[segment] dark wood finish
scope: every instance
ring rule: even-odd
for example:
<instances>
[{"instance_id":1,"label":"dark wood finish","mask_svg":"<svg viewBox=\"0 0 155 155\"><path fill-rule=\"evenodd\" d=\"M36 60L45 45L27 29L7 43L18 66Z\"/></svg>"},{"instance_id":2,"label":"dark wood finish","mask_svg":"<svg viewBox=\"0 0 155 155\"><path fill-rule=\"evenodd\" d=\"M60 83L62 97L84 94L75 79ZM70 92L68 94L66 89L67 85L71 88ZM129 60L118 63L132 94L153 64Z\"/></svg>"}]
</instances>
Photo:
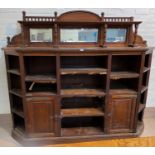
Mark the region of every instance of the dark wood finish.
<instances>
[{"instance_id":1,"label":"dark wood finish","mask_svg":"<svg viewBox=\"0 0 155 155\"><path fill-rule=\"evenodd\" d=\"M5 53L8 81L8 85L13 125L12 136L17 140L25 145L35 145L66 142L83 141L115 138L134 137L140 135L143 129L143 117L147 96L152 54L152 48L147 47L146 41L144 41L142 37L138 35L138 25L142 22L134 21L134 17L105 17L104 13L101 13L101 16L91 12L78 10L64 13L58 16L56 11L53 17L38 16L28 16L23 11L23 20L19 22L21 26L21 33L11 38L7 38L8 46L3 49ZM96 43L92 42L70 42L64 43L60 42L60 28L94 28L98 29L98 39ZM52 28L52 42L30 42L30 28ZM127 32L125 42L106 42L106 36L107 28L125 28Z\"/></svg>"},{"instance_id":2,"label":"dark wood finish","mask_svg":"<svg viewBox=\"0 0 155 155\"><path fill-rule=\"evenodd\" d=\"M28 131L30 134L49 133L54 136L55 134L55 126L54 122L55 116L55 106L56 102L55 100L51 98L52 99L45 98L41 99L35 98L37 99L32 99L32 102L31 100L26 103L27 105L27 111L29 111L28 116Z\"/></svg>"},{"instance_id":3,"label":"dark wood finish","mask_svg":"<svg viewBox=\"0 0 155 155\"><path fill-rule=\"evenodd\" d=\"M64 117L75 117L80 116L78 117L89 116L104 116L103 110L98 108L76 108L72 109L62 109L61 112L61 116Z\"/></svg>"},{"instance_id":4,"label":"dark wood finish","mask_svg":"<svg viewBox=\"0 0 155 155\"><path fill-rule=\"evenodd\" d=\"M125 132L133 132L133 124L132 120L133 121L135 105L136 101L135 98L127 98L129 97L125 98L125 97L123 98L117 98L111 99L111 103L109 103L109 106L111 106L111 113L109 114L111 118L111 122L110 125L111 123L110 133Z\"/></svg>"}]
</instances>

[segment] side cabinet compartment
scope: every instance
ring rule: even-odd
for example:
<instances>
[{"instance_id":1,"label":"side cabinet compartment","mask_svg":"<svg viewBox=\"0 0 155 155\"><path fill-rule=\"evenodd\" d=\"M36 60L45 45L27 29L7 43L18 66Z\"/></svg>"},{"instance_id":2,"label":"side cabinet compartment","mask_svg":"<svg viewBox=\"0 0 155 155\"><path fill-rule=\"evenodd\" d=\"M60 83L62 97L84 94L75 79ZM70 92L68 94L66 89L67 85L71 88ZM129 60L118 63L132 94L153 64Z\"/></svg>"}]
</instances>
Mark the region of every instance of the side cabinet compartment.
<instances>
[{"instance_id":1,"label":"side cabinet compartment","mask_svg":"<svg viewBox=\"0 0 155 155\"><path fill-rule=\"evenodd\" d=\"M55 114L56 100L55 98L39 97L33 97L29 99L26 100L28 100L26 104L27 104L28 124L28 135L31 136L38 137L47 135L48 136L55 136L55 131L56 126L55 119Z\"/></svg>"},{"instance_id":2,"label":"side cabinet compartment","mask_svg":"<svg viewBox=\"0 0 155 155\"><path fill-rule=\"evenodd\" d=\"M120 97L116 98L112 98L112 96L109 105L110 114L109 112L110 121L110 133L122 133L133 132L133 124L135 109L136 102L136 98L134 97L128 97L122 98Z\"/></svg>"}]
</instances>

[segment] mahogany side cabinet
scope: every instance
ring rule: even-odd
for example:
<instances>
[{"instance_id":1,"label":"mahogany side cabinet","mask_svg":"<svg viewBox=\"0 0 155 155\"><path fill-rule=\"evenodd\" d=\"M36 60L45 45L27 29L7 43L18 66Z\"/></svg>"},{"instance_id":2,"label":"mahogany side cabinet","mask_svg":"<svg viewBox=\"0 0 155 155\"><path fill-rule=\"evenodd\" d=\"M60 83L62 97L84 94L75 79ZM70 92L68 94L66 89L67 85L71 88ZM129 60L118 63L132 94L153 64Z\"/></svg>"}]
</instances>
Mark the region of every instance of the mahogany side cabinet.
<instances>
[{"instance_id":1,"label":"mahogany side cabinet","mask_svg":"<svg viewBox=\"0 0 155 155\"><path fill-rule=\"evenodd\" d=\"M10 101L13 125L12 133L12 137L22 144L26 146L73 142L88 141L117 138L134 137L139 136L143 130L143 116L146 103L150 70L151 66L152 48L147 47L147 43L142 37L138 35L138 27L141 21L134 21L134 17L106 17L102 12L100 16L92 12L75 10L75 11L66 12L60 15L54 11L54 16L50 17L42 16L28 16L23 11L23 21L18 21L21 26L21 33L11 38L7 36L7 47L3 48L5 52Z\"/></svg>"}]
</instances>

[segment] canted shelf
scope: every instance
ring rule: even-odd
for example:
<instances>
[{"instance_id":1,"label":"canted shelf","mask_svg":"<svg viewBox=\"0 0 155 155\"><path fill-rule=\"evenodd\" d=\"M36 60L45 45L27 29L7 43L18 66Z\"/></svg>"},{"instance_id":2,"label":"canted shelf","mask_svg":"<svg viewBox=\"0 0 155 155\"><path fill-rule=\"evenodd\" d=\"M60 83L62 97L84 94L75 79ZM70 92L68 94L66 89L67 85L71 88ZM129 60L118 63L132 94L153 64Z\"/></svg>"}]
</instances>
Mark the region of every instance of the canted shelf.
<instances>
[{"instance_id":1,"label":"canted shelf","mask_svg":"<svg viewBox=\"0 0 155 155\"><path fill-rule=\"evenodd\" d=\"M135 78L139 77L139 74L134 72L122 71L118 71L114 72L111 72L110 77L110 79L117 80L117 79L130 78Z\"/></svg>"},{"instance_id":2,"label":"canted shelf","mask_svg":"<svg viewBox=\"0 0 155 155\"><path fill-rule=\"evenodd\" d=\"M61 112L61 116L64 117L76 117L91 116L104 116L104 111L103 113L102 109L96 108L76 108L72 109L62 109Z\"/></svg>"},{"instance_id":3,"label":"canted shelf","mask_svg":"<svg viewBox=\"0 0 155 155\"><path fill-rule=\"evenodd\" d=\"M52 75L28 75L25 77L25 81L28 82L44 83L56 83L56 77Z\"/></svg>"},{"instance_id":4,"label":"canted shelf","mask_svg":"<svg viewBox=\"0 0 155 155\"><path fill-rule=\"evenodd\" d=\"M140 103L139 106L138 113L139 113L145 108L145 104Z\"/></svg>"},{"instance_id":5,"label":"canted shelf","mask_svg":"<svg viewBox=\"0 0 155 155\"><path fill-rule=\"evenodd\" d=\"M20 73L18 69L11 69L7 70L7 72L12 74L19 75L20 75Z\"/></svg>"},{"instance_id":6,"label":"canted shelf","mask_svg":"<svg viewBox=\"0 0 155 155\"><path fill-rule=\"evenodd\" d=\"M23 111L17 110L16 109L12 109L12 112L23 118L24 118L24 114Z\"/></svg>"},{"instance_id":7,"label":"canted shelf","mask_svg":"<svg viewBox=\"0 0 155 155\"><path fill-rule=\"evenodd\" d=\"M88 89L84 88L82 89L62 89L61 91L61 95L66 97L79 96L92 96L90 97L97 96L105 96L104 90L102 89Z\"/></svg>"},{"instance_id":8,"label":"canted shelf","mask_svg":"<svg viewBox=\"0 0 155 155\"><path fill-rule=\"evenodd\" d=\"M103 136L104 133L102 128L98 127L74 127L70 128L62 128L61 131L61 136L80 136L93 135L97 135L102 134Z\"/></svg>"},{"instance_id":9,"label":"canted shelf","mask_svg":"<svg viewBox=\"0 0 155 155\"><path fill-rule=\"evenodd\" d=\"M142 93L148 89L148 86L144 86L142 85L141 89L141 93Z\"/></svg>"},{"instance_id":10,"label":"canted shelf","mask_svg":"<svg viewBox=\"0 0 155 155\"><path fill-rule=\"evenodd\" d=\"M13 89L9 90L9 93L13 94L17 96L22 97L22 93L20 89Z\"/></svg>"},{"instance_id":11,"label":"canted shelf","mask_svg":"<svg viewBox=\"0 0 155 155\"><path fill-rule=\"evenodd\" d=\"M144 73L150 70L150 68L148 67L144 67L143 73L144 71Z\"/></svg>"},{"instance_id":12,"label":"canted shelf","mask_svg":"<svg viewBox=\"0 0 155 155\"><path fill-rule=\"evenodd\" d=\"M92 75L97 74L102 75L107 74L107 69L103 68L61 68L61 72L60 70L61 74L61 75L65 75L72 74L72 75L77 74L87 74Z\"/></svg>"}]
</instances>

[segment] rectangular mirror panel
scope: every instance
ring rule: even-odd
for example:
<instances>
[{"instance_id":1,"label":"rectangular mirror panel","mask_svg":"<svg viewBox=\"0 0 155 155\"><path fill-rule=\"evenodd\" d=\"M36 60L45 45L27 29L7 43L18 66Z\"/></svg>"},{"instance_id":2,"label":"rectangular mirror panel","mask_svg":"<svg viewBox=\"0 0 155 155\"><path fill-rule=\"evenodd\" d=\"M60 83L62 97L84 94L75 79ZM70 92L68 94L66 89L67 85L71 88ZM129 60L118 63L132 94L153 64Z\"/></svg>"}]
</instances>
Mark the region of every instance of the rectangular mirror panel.
<instances>
[{"instance_id":1,"label":"rectangular mirror panel","mask_svg":"<svg viewBox=\"0 0 155 155\"><path fill-rule=\"evenodd\" d=\"M98 40L98 29L92 28L91 29L87 28L79 28L77 29L61 29L60 32L60 41L63 42L97 42Z\"/></svg>"},{"instance_id":2,"label":"rectangular mirror panel","mask_svg":"<svg viewBox=\"0 0 155 155\"><path fill-rule=\"evenodd\" d=\"M42 29L36 28L30 28L30 42L52 42L52 29L47 29L49 28L44 29L40 28Z\"/></svg>"},{"instance_id":3,"label":"rectangular mirror panel","mask_svg":"<svg viewBox=\"0 0 155 155\"><path fill-rule=\"evenodd\" d=\"M125 42L126 40L126 29L124 28L108 28L106 32L106 42Z\"/></svg>"}]
</instances>

